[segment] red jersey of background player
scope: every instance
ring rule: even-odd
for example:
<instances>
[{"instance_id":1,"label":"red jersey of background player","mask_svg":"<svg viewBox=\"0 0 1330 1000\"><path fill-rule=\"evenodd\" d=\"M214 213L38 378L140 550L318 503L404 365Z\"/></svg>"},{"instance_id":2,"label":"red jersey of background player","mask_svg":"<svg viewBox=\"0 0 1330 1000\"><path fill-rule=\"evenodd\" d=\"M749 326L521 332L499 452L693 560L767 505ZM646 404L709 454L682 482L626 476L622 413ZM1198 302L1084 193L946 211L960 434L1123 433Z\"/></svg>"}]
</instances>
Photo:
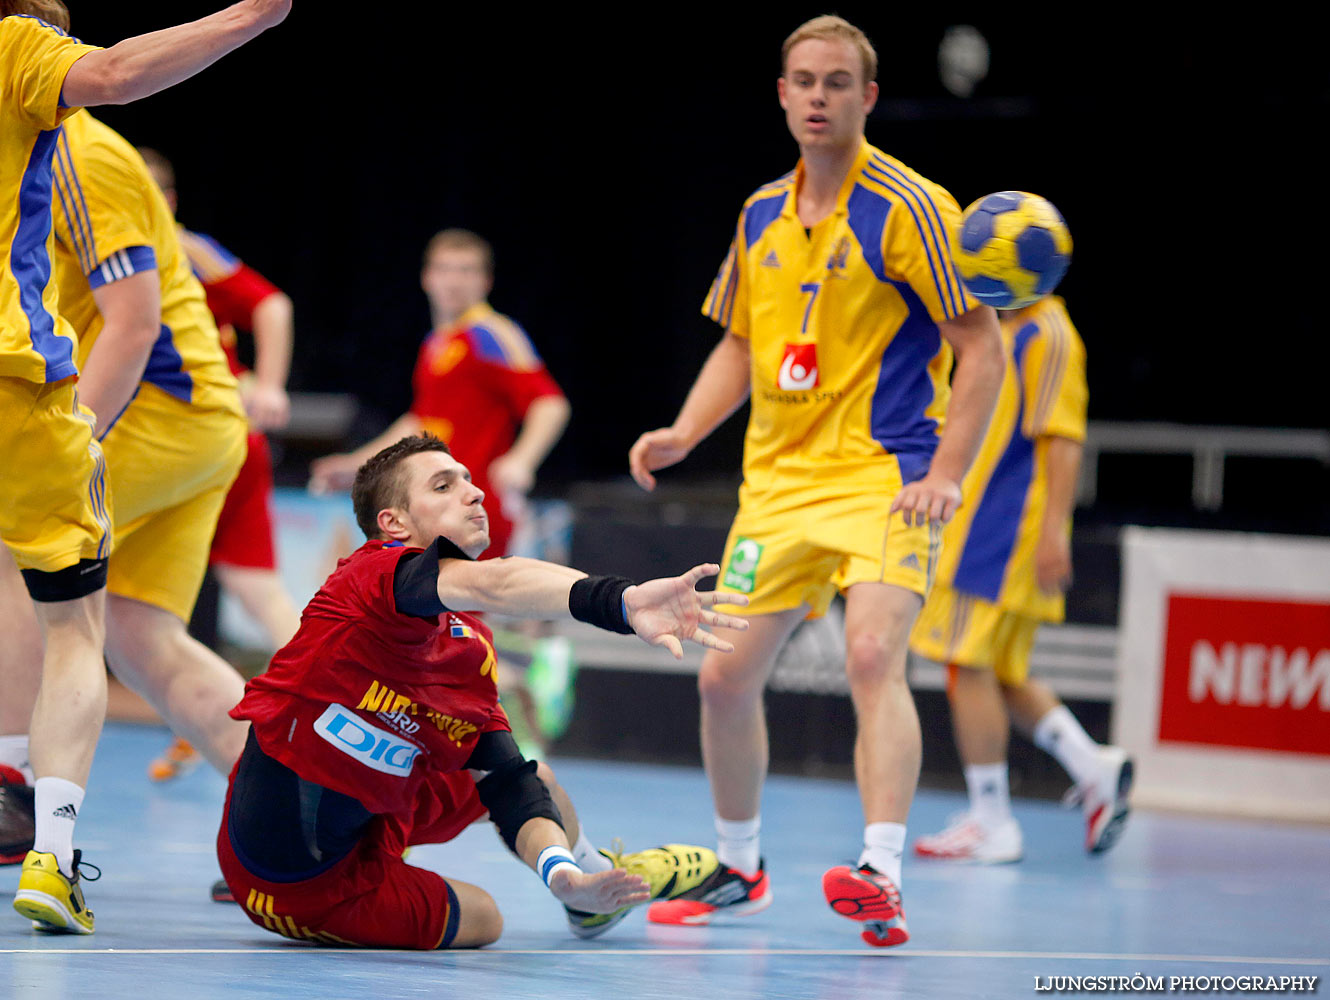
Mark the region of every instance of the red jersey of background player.
<instances>
[{"instance_id":1,"label":"red jersey of background player","mask_svg":"<svg viewBox=\"0 0 1330 1000\"><path fill-rule=\"evenodd\" d=\"M373 539L343 560L306 608L296 637L275 655L267 671L247 683L245 695L230 715L250 721L261 750L306 780L357 799L371 813L409 815L416 806L419 789L430 772L449 773L462 771L483 732L511 729L495 692L496 662L490 631L474 616L448 611L422 618L398 610L395 578L401 558L418 553L422 575L436 586L439 557L469 558L442 538L427 551Z\"/></svg>"},{"instance_id":2,"label":"red jersey of background player","mask_svg":"<svg viewBox=\"0 0 1330 1000\"><path fill-rule=\"evenodd\" d=\"M215 319L221 335L221 341L233 374L240 375L247 371L238 358L236 351L236 328L249 330L254 309L265 299L279 291L272 283L247 265L211 237L179 227L178 234L195 275L204 287L208 306Z\"/></svg>"},{"instance_id":3,"label":"red jersey of background player","mask_svg":"<svg viewBox=\"0 0 1330 1000\"><path fill-rule=\"evenodd\" d=\"M475 483L485 492L484 506L490 520L491 555L505 555L513 527L511 518L488 481L488 466L512 447L530 404L540 397L563 395L520 326L484 302L467 309L453 326L432 331L421 346L413 376L413 399L410 412L422 421L422 428L447 443L456 459L470 470Z\"/></svg>"}]
</instances>

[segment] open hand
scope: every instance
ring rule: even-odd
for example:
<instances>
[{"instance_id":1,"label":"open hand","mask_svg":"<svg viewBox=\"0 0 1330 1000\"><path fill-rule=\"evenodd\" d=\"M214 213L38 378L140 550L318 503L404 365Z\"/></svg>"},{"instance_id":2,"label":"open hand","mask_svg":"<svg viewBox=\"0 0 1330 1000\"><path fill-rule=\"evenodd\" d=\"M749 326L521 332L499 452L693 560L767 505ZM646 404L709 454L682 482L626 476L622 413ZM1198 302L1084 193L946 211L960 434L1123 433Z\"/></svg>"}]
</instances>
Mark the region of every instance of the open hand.
<instances>
[{"instance_id":1,"label":"open hand","mask_svg":"<svg viewBox=\"0 0 1330 1000\"><path fill-rule=\"evenodd\" d=\"M689 641L723 652L733 652L733 645L717 637L701 626L706 625L745 630L748 626L748 620L709 610L716 604L747 605L746 595L696 591L696 584L704 578L718 574L720 567L715 564L701 564L676 578L659 578L627 589L623 594L628 613L628 623L643 641L668 649L676 659L683 659L682 641Z\"/></svg>"},{"instance_id":2,"label":"open hand","mask_svg":"<svg viewBox=\"0 0 1330 1000\"><path fill-rule=\"evenodd\" d=\"M569 868L562 868L551 876L549 887L552 894L565 905L573 909L594 913L610 913L623 907L647 901L650 897L649 884L643 877L620 868L594 873L579 872Z\"/></svg>"}]
</instances>

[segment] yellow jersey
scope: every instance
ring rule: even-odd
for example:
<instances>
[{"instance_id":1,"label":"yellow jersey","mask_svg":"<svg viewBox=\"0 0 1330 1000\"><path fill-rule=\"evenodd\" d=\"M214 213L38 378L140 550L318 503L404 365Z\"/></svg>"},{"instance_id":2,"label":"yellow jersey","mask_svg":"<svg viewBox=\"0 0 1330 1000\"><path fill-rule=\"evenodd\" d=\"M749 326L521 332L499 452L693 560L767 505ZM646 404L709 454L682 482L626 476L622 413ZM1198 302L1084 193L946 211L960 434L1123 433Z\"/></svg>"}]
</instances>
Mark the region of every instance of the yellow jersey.
<instances>
[{"instance_id":1,"label":"yellow jersey","mask_svg":"<svg viewBox=\"0 0 1330 1000\"><path fill-rule=\"evenodd\" d=\"M999 312L1007 365L997 405L979 452L962 485L964 504L945 528L937 582L1039 621L1062 621L1065 610L1062 594L1043 594L1036 582L1034 557L1047 505L1047 444L1052 436L1084 441L1088 398L1085 349L1060 297L1048 296L1023 309Z\"/></svg>"},{"instance_id":2,"label":"yellow jersey","mask_svg":"<svg viewBox=\"0 0 1330 1000\"><path fill-rule=\"evenodd\" d=\"M749 495L766 491L775 483L825 484L829 491L892 489L924 476L943 430L953 356L938 327L974 307L952 263L951 244L961 211L950 193L864 141L830 215L806 231L797 215L796 200L804 169L801 161L791 173L758 189L744 204L730 250L704 302L703 313L750 343L751 410L744 450L744 492Z\"/></svg>"},{"instance_id":3,"label":"yellow jersey","mask_svg":"<svg viewBox=\"0 0 1330 1000\"><path fill-rule=\"evenodd\" d=\"M81 368L104 324L92 293L95 288L145 270L157 269L160 284L162 327L140 379L186 402L197 403L200 390L211 386L233 391L236 385L219 342L219 335L200 286L182 249L173 215L141 156L124 138L86 112L68 119L55 147L55 259L61 312L70 320L79 336L78 362Z\"/></svg>"},{"instance_id":4,"label":"yellow jersey","mask_svg":"<svg viewBox=\"0 0 1330 1000\"><path fill-rule=\"evenodd\" d=\"M53 382L75 375L75 336L68 322L60 316L51 259L51 221L52 161L61 121L74 110L61 105L61 93L66 73L79 58L94 50L45 22L31 16L15 15L0 19L0 333L0 376L18 377L38 383Z\"/></svg>"}]
</instances>

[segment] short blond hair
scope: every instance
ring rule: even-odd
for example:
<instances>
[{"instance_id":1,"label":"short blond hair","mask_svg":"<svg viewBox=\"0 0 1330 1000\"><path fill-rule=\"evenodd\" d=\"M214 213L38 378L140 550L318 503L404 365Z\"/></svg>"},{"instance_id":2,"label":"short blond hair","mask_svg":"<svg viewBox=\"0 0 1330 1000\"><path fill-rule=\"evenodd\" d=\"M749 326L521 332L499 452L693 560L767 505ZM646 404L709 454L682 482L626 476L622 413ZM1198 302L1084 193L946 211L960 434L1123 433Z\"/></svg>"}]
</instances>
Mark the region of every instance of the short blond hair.
<instances>
[{"instance_id":1,"label":"short blond hair","mask_svg":"<svg viewBox=\"0 0 1330 1000\"><path fill-rule=\"evenodd\" d=\"M38 18L69 33L71 27L69 13L62 0L0 0L0 17L15 15L25 15Z\"/></svg>"},{"instance_id":2,"label":"short blond hair","mask_svg":"<svg viewBox=\"0 0 1330 1000\"><path fill-rule=\"evenodd\" d=\"M484 270L492 279L494 272L494 252L491 244L481 236L469 230L458 228L450 228L435 234L428 243L423 254L423 265L428 266L431 258L436 252L444 250L458 250L473 251L481 257Z\"/></svg>"},{"instance_id":3,"label":"short blond hair","mask_svg":"<svg viewBox=\"0 0 1330 1000\"><path fill-rule=\"evenodd\" d=\"M794 30L783 43L781 51L781 63L782 75L786 72L789 54L795 45L810 39L847 42L854 46L861 58L865 85L875 80L877 73L877 56L874 48L863 31L841 17L834 15L824 15L809 20Z\"/></svg>"}]
</instances>

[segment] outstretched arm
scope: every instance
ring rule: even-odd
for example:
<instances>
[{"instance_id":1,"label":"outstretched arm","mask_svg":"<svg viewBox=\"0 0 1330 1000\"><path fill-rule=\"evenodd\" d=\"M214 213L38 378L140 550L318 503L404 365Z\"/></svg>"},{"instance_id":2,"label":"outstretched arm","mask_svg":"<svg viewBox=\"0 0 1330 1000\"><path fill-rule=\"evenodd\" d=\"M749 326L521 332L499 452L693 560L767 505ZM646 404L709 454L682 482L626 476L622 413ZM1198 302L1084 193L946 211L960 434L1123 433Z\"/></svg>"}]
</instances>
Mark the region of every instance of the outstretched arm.
<instances>
[{"instance_id":1,"label":"outstretched arm","mask_svg":"<svg viewBox=\"0 0 1330 1000\"><path fill-rule=\"evenodd\" d=\"M720 571L716 564L702 564L678 577L652 580L640 585L612 578L590 578L581 571L538 560L517 557L476 562L453 558L440 559L437 596L445 607L460 611L494 612L518 617L537 618L575 617L614 631L635 633L646 642L666 648L677 658L682 658L682 641L688 641L728 653L733 646L704 629L704 625L745 630L748 621L710 610L717 603L740 605L748 602L740 595L696 591L697 582Z\"/></svg>"},{"instance_id":2,"label":"outstretched arm","mask_svg":"<svg viewBox=\"0 0 1330 1000\"><path fill-rule=\"evenodd\" d=\"M289 12L292 0L243 0L219 12L188 23L127 39L109 48L88 53L71 67L64 80L62 95L64 106L73 107L131 103L184 81L284 19Z\"/></svg>"},{"instance_id":3,"label":"outstretched arm","mask_svg":"<svg viewBox=\"0 0 1330 1000\"><path fill-rule=\"evenodd\" d=\"M646 490L653 490L657 482L651 472L681 462L700 441L704 439L740 407L751 391L750 349L748 340L728 331L708 357L673 424L641 435L631 449L629 456L630 472L637 483Z\"/></svg>"}]
</instances>

